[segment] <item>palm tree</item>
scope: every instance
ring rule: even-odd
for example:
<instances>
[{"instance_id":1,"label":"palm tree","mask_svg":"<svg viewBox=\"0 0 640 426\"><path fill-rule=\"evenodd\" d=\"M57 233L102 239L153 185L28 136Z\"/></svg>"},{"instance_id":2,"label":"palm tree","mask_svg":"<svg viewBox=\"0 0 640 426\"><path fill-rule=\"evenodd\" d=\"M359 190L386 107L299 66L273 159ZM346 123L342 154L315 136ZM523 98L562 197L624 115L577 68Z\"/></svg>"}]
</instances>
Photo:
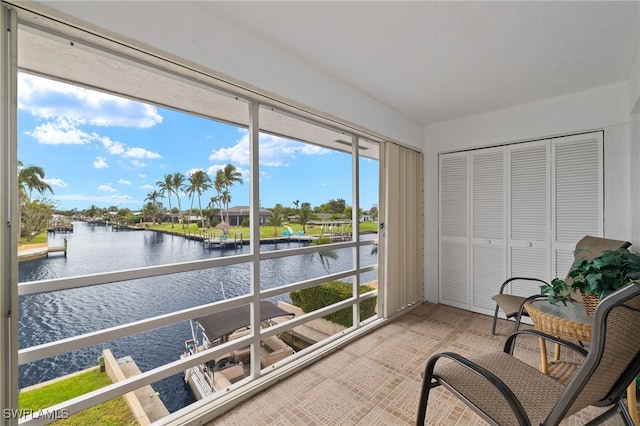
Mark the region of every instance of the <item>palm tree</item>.
<instances>
[{"instance_id":1,"label":"palm tree","mask_svg":"<svg viewBox=\"0 0 640 426\"><path fill-rule=\"evenodd\" d=\"M193 207L193 202L196 193L198 197L198 204L200 212L200 216L203 222L203 227L206 227L206 221L203 216L203 212L201 204L201 196L204 192L212 187L212 183L210 178L204 170L200 169L194 172L189 178L190 184L186 191L191 195L191 205L190 212Z\"/></svg>"},{"instance_id":2,"label":"palm tree","mask_svg":"<svg viewBox=\"0 0 640 426\"><path fill-rule=\"evenodd\" d=\"M278 227L283 225L286 220L285 212L281 204L276 204L276 206L271 210L272 216L268 218L266 224L274 227L274 238L277 239L278 233Z\"/></svg>"},{"instance_id":3,"label":"palm tree","mask_svg":"<svg viewBox=\"0 0 640 426\"><path fill-rule=\"evenodd\" d=\"M300 224L301 224L303 228L303 232L306 233L306 223L310 221L312 219L313 213L310 203L306 202L303 202L301 207L298 212L298 220Z\"/></svg>"},{"instance_id":4,"label":"palm tree","mask_svg":"<svg viewBox=\"0 0 640 426\"><path fill-rule=\"evenodd\" d=\"M155 210L156 215L154 216L153 221L155 223L158 216L162 217L161 216L161 212L159 210L158 201L157 203L158 198L164 198L164 196L159 192L155 190L152 192L147 194L147 196L144 201L150 201L150 202L153 206ZM161 219L160 222L162 222Z\"/></svg>"},{"instance_id":5,"label":"palm tree","mask_svg":"<svg viewBox=\"0 0 640 426\"><path fill-rule=\"evenodd\" d=\"M229 205L232 199L231 194L229 190L226 190L222 193L221 198L221 202L225 205L226 215L226 222L229 223Z\"/></svg>"},{"instance_id":6,"label":"palm tree","mask_svg":"<svg viewBox=\"0 0 640 426\"><path fill-rule=\"evenodd\" d=\"M173 192L176 196L178 205L179 217L180 222L182 222L184 228L181 205L180 194L185 188L185 183L186 177L181 173L177 172L173 174L172 181L172 188Z\"/></svg>"},{"instance_id":7,"label":"palm tree","mask_svg":"<svg viewBox=\"0 0 640 426\"><path fill-rule=\"evenodd\" d=\"M228 215L229 204L231 200L231 196L229 191L232 186L237 182L241 183L243 182L241 173L237 171L236 167L232 164L228 164L223 168L222 179L227 193L226 197L223 193L225 207L226 211L227 221L229 220Z\"/></svg>"},{"instance_id":8,"label":"palm tree","mask_svg":"<svg viewBox=\"0 0 640 426\"><path fill-rule=\"evenodd\" d=\"M223 210L223 205L222 194L225 189L225 180L224 171L221 169L217 171L215 180L213 185L217 193L216 197L212 197L211 201L214 201L214 198L216 203L218 203L220 214L220 221L222 222L224 221ZM228 213L227 216L228 219Z\"/></svg>"},{"instance_id":9,"label":"palm tree","mask_svg":"<svg viewBox=\"0 0 640 426\"><path fill-rule=\"evenodd\" d=\"M157 181L156 184L160 188L160 192L163 196L166 192L169 204L169 211L172 212L171 197L173 193L173 175L169 174L166 174L163 181ZM173 228L174 226L173 213L171 216L171 227Z\"/></svg>"},{"instance_id":10,"label":"palm tree","mask_svg":"<svg viewBox=\"0 0 640 426\"><path fill-rule=\"evenodd\" d=\"M53 194L53 190L49 184L45 180L44 182L45 174L44 169L39 166L30 165L25 167L21 161L18 161L18 181L21 194L26 195L31 199L32 192L34 189L42 195L45 191L49 191Z\"/></svg>"},{"instance_id":11,"label":"palm tree","mask_svg":"<svg viewBox=\"0 0 640 426\"><path fill-rule=\"evenodd\" d=\"M144 201L148 201L152 203L155 206L157 206L157 199L163 197L161 193L155 190L152 192L148 193L146 199L145 197Z\"/></svg>"},{"instance_id":12,"label":"palm tree","mask_svg":"<svg viewBox=\"0 0 640 426\"><path fill-rule=\"evenodd\" d=\"M210 217L212 221L215 220L215 209L221 210L217 207L219 203L219 197L217 196L213 196L211 197L210 198L210 202L208 203L208 207L211 211ZM222 223L222 219L221 217L221 221Z\"/></svg>"},{"instance_id":13,"label":"palm tree","mask_svg":"<svg viewBox=\"0 0 640 426\"><path fill-rule=\"evenodd\" d=\"M151 218L151 221L154 223L157 215L157 206L152 202L148 202L144 207L142 211L143 219L146 220L147 218Z\"/></svg>"}]
</instances>

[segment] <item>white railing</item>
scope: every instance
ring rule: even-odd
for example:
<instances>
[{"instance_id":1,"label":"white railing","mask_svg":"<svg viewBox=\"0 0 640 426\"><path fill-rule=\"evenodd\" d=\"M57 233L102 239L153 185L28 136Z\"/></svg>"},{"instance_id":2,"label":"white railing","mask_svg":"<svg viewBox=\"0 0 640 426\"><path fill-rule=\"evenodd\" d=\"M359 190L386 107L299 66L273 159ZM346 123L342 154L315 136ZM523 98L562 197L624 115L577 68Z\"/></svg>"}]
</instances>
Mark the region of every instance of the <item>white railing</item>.
<instances>
[{"instance_id":1,"label":"white railing","mask_svg":"<svg viewBox=\"0 0 640 426\"><path fill-rule=\"evenodd\" d=\"M103 343L247 304L302 289L376 270L376 264L358 269L352 269L261 291L258 296L249 294L173 312L121 325L18 350L18 364L22 365L65 353ZM251 327L259 331L258 336L249 335L169 363L127 379L45 409L46 413L61 410L73 414L176 374L182 373L186 370L225 353L251 345L253 359L259 359L259 340L275 335L378 295L376 290L315 311L301 315L282 323L267 328ZM237 264L246 263L253 259L253 255L241 255L221 258L193 261L66 278L27 282L18 284L19 295L26 295L119 282ZM259 260L265 260L337 249L373 245L375 241L353 241L333 244L275 251L259 252ZM54 420L43 418L21 419L20 424L31 425L46 424ZM313 351L304 350L284 362L278 363L277 367ZM318 348L336 339L330 338L317 344ZM361 325L356 323L351 329L356 329ZM261 377L259 372L250 379ZM219 397L214 394L213 399Z\"/></svg>"}]
</instances>

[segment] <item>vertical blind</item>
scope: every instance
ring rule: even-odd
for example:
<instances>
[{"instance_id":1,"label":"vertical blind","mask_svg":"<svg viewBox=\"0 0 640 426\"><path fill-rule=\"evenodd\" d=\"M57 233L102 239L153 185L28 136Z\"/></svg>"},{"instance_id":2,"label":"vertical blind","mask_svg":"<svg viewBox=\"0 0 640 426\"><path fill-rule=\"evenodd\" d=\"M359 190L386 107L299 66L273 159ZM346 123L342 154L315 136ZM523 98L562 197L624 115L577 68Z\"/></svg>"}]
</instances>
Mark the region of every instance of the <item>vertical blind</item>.
<instances>
[{"instance_id":1,"label":"vertical blind","mask_svg":"<svg viewBox=\"0 0 640 426\"><path fill-rule=\"evenodd\" d=\"M385 213L383 233L384 237L384 263L383 268L385 287L383 317L388 317L411 305L424 299L424 165L422 153L388 142L384 142L383 168Z\"/></svg>"}]
</instances>

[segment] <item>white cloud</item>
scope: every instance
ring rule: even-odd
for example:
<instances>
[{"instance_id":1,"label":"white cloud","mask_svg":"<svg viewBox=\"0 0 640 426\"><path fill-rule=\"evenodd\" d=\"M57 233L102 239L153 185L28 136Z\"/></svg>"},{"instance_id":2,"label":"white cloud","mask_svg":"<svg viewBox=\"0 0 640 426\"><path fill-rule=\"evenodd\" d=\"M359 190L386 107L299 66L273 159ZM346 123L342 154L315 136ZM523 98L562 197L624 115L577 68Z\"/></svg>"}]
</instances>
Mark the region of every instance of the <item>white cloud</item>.
<instances>
[{"instance_id":1,"label":"white cloud","mask_svg":"<svg viewBox=\"0 0 640 426\"><path fill-rule=\"evenodd\" d=\"M95 137L101 142L103 146L110 154L115 155L123 155L125 152L125 147L121 142L113 141L107 136L101 137L94 133Z\"/></svg>"},{"instance_id":2,"label":"white cloud","mask_svg":"<svg viewBox=\"0 0 640 426\"><path fill-rule=\"evenodd\" d=\"M98 188L99 191L106 192L117 192L117 190L109 185L99 185Z\"/></svg>"},{"instance_id":3,"label":"white cloud","mask_svg":"<svg viewBox=\"0 0 640 426\"><path fill-rule=\"evenodd\" d=\"M148 184L147 184L140 186L140 189L144 189L146 190L155 188L155 186Z\"/></svg>"},{"instance_id":4,"label":"white cloud","mask_svg":"<svg viewBox=\"0 0 640 426\"><path fill-rule=\"evenodd\" d=\"M141 168L147 167L146 166L146 164L144 162L137 160L132 160L131 163L134 167Z\"/></svg>"},{"instance_id":5,"label":"white cloud","mask_svg":"<svg viewBox=\"0 0 640 426\"><path fill-rule=\"evenodd\" d=\"M58 118L54 121L41 124L34 129L25 133L36 138L40 144L85 144L91 142L99 142L109 154L123 156L123 157L140 159L144 158L151 159L158 159L162 158L160 154L143 148L137 147L129 148L121 142L112 140L109 136L101 136L94 132L90 134L83 131L78 128L79 122L66 118ZM144 163L132 163L138 167L145 167Z\"/></svg>"},{"instance_id":6,"label":"white cloud","mask_svg":"<svg viewBox=\"0 0 640 426\"><path fill-rule=\"evenodd\" d=\"M110 154L124 156L122 157L140 159L144 158L149 159L159 159L163 157L160 154L140 147L128 148L121 142L113 141L108 137L100 137L100 141ZM145 167L143 165L138 167Z\"/></svg>"},{"instance_id":7,"label":"white cloud","mask_svg":"<svg viewBox=\"0 0 640 426\"><path fill-rule=\"evenodd\" d=\"M83 124L90 124L100 126L115 126L145 128L151 127L162 122L163 119L156 107L139 102L76 86L20 72L18 76L18 108L29 112L37 117L45 119L55 119L61 117L65 117Z\"/></svg>"},{"instance_id":8,"label":"white cloud","mask_svg":"<svg viewBox=\"0 0 640 426\"><path fill-rule=\"evenodd\" d=\"M249 165L250 158L249 157L249 134L246 130L242 138L236 142L236 145L226 148L222 148L218 150L214 150L209 157L210 161L230 162L236 164Z\"/></svg>"},{"instance_id":9,"label":"white cloud","mask_svg":"<svg viewBox=\"0 0 640 426\"><path fill-rule=\"evenodd\" d=\"M118 183L125 185L130 185L133 183L130 181L126 180L123 178L122 178L118 180Z\"/></svg>"},{"instance_id":10,"label":"white cloud","mask_svg":"<svg viewBox=\"0 0 640 426\"><path fill-rule=\"evenodd\" d=\"M146 174L139 174L138 176L143 179L147 178L146 177Z\"/></svg>"},{"instance_id":11,"label":"white cloud","mask_svg":"<svg viewBox=\"0 0 640 426\"><path fill-rule=\"evenodd\" d=\"M260 165L276 167L289 165L291 160L295 159L297 154L306 155L322 155L330 153L330 150L306 143L296 142L280 137L267 134L260 134ZM249 165L249 133L243 129L243 136L234 146L213 151L209 157L209 161L214 161L229 162L235 164Z\"/></svg>"},{"instance_id":12,"label":"white cloud","mask_svg":"<svg viewBox=\"0 0 640 426\"><path fill-rule=\"evenodd\" d=\"M86 202L94 204L117 205L123 204L131 201L134 198L125 194L101 195L68 194L56 196L54 198L59 201L80 202Z\"/></svg>"},{"instance_id":13,"label":"white cloud","mask_svg":"<svg viewBox=\"0 0 640 426\"><path fill-rule=\"evenodd\" d=\"M45 178L44 181L45 182L51 186L62 187L64 187L68 186L62 179L56 178Z\"/></svg>"},{"instance_id":14,"label":"white cloud","mask_svg":"<svg viewBox=\"0 0 640 426\"><path fill-rule=\"evenodd\" d=\"M85 144L93 141L93 136L77 128L77 123L71 119L59 117L53 122L44 123L38 126L34 129L24 133L37 139L39 143L56 145L63 144Z\"/></svg>"},{"instance_id":15,"label":"white cloud","mask_svg":"<svg viewBox=\"0 0 640 426\"><path fill-rule=\"evenodd\" d=\"M161 155L157 153L141 148L128 148L124 154L125 157L141 158L156 159L161 158Z\"/></svg>"},{"instance_id":16,"label":"white cloud","mask_svg":"<svg viewBox=\"0 0 640 426\"><path fill-rule=\"evenodd\" d=\"M108 168L108 165L105 158L101 157L96 157L96 160L92 163L94 167L94 168L99 169L104 168Z\"/></svg>"}]
</instances>

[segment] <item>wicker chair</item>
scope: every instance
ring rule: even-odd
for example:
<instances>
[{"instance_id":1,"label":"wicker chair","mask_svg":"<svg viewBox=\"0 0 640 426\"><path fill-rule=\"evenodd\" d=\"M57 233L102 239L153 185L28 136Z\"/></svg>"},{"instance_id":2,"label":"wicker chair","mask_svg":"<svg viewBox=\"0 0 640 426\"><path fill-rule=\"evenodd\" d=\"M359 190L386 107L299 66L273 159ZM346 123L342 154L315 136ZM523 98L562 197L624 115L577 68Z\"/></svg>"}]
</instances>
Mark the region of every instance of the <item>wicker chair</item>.
<instances>
[{"instance_id":1,"label":"wicker chair","mask_svg":"<svg viewBox=\"0 0 640 426\"><path fill-rule=\"evenodd\" d=\"M522 316L528 316L524 304L528 301L541 296L537 292L528 297L509 294L504 291L511 282L526 281L533 283L538 287L542 284L547 284L544 280L530 277L512 277L503 282L501 286L498 294L492 297L496 304L493 320L492 329L492 334L496 335L496 327L499 310L503 311L507 319L515 318L514 332L518 330ZM574 253L576 258L586 258L589 260L600 256L606 250L615 250L619 248L627 248L632 244L629 242L590 236L584 236L576 245Z\"/></svg>"},{"instance_id":2,"label":"wicker chair","mask_svg":"<svg viewBox=\"0 0 640 426\"><path fill-rule=\"evenodd\" d=\"M423 381L417 418L417 425L424 425L430 390L440 385L445 387L491 424L503 426L512 425L557 425L565 418L590 405L599 406L613 406L588 424L598 424L619 412L626 425L632 426L633 422L622 400L622 396L626 388L640 371L640 282L634 282L602 300L596 310L593 320L591 347L588 353L582 348L570 342L532 330L521 330L510 335L506 341L503 352L481 354L467 358L448 352L433 355L428 359L423 375ZM528 334L559 343L584 356L584 360L566 386L543 374L536 368L514 357L513 351L517 336ZM435 364L443 358L448 361Z\"/></svg>"}]
</instances>

